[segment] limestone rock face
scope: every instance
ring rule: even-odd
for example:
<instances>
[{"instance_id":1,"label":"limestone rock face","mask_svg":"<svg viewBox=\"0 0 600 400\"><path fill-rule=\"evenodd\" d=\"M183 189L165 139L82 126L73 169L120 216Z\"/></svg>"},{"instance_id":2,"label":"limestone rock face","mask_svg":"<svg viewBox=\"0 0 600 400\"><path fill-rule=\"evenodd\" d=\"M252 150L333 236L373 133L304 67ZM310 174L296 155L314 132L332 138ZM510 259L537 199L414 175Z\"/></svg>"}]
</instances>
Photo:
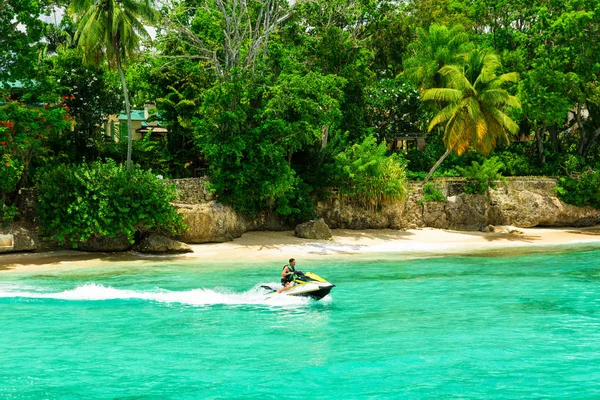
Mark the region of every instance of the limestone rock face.
<instances>
[{"instance_id":1,"label":"limestone rock face","mask_svg":"<svg viewBox=\"0 0 600 400\"><path fill-rule=\"evenodd\" d=\"M183 222L188 226L188 230L179 236L179 240L186 243L199 243L222 242L230 241L242 235L251 224L242 216L234 211L231 207L220 204L213 201L201 204L175 204L179 211L183 216Z\"/></svg>"},{"instance_id":2,"label":"limestone rock face","mask_svg":"<svg viewBox=\"0 0 600 400\"><path fill-rule=\"evenodd\" d=\"M185 179L177 179L165 181L170 184L173 183L178 187L179 192L177 202L184 204L200 204L212 201L213 199L213 195L207 188L208 179L204 178L189 178Z\"/></svg>"},{"instance_id":3,"label":"limestone rock face","mask_svg":"<svg viewBox=\"0 0 600 400\"><path fill-rule=\"evenodd\" d=\"M550 178L515 178L499 183L496 189L491 189L484 195L471 195L462 193L467 182L459 179L436 182L447 198L447 202L423 202L422 183L409 183L409 196L404 200L384 204L379 210L366 210L356 206L343 204L337 199L330 199L317 204L317 211L331 228L360 229L412 229L424 227L463 230L480 230L489 225L511 225L519 227L550 226L589 226L600 223L600 210L587 207L578 207L566 204L560 201L554 192L557 180Z\"/></svg>"},{"instance_id":4,"label":"limestone rock face","mask_svg":"<svg viewBox=\"0 0 600 400\"><path fill-rule=\"evenodd\" d=\"M422 205L422 226L424 226L442 229L447 229L448 225L447 210L446 203L438 202L427 202Z\"/></svg>"},{"instance_id":5,"label":"limestone rock face","mask_svg":"<svg viewBox=\"0 0 600 400\"><path fill-rule=\"evenodd\" d=\"M448 220L448 226L450 229L473 230L478 230L488 224L486 214L488 207L488 202L485 196L481 195L462 194L448 197L446 205L446 216Z\"/></svg>"},{"instance_id":6,"label":"limestone rock face","mask_svg":"<svg viewBox=\"0 0 600 400\"><path fill-rule=\"evenodd\" d=\"M392 226L398 228L403 215L404 204L399 203L383 206L381 210L371 210L350 204L343 204L336 198L317 203L317 214L321 215L328 226L334 229L383 229Z\"/></svg>"},{"instance_id":7,"label":"limestone rock face","mask_svg":"<svg viewBox=\"0 0 600 400\"><path fill-rule=\"evenodd\" d=\"M40 242L36 233L25 227L17 224L11 224L6 227L0 226L0 253L35 251L40 247Z\"/></svg>"},{"instance_id":8,"label":"limestone rock face","mask_svg":"<svg viewBox=\"0 0 600 400\"><path fill-rule=\"evenodd\" d=\"M505 185L500 185L496 190L490 190L489 223L497 225L511 225L521 227L548 226L590 226L600 222L600 210L587 207L581 207L565 204L557 198L553 191L556 182L551 179L529 182L510 182Z\"/></svg>"},{"instance_id":9,"label":"limestone rock face","mask_svg":"<svg viewBox=\"0 0 600 400\"><path fill-rule=\"evenodd\" d=\"M328 240L332 239L332 234L330 229L324 221L322 217L321 219L314 220L301 224L297 225L295 229L295 235L302 238L320 240Z\"/></svg>"},{"instance_id":10,"label":"limestone rock face","mask_svg":"<svg viewBox=\"0 0 600 400\"><path fill-rule=\"evenodd\" d=\"M95 237L90 239L85 242L78 244L77 250L92 252L114 252L127 251L132 248L132 244L128 240L126 236L118 236L114 238L104 237Z\"/></svg>"},{"instance_id":11,"label":"limestone rock face","mask_svg":"<svg viewBox=\"0 0 600 400\"><path fill-rule=\"evenodd\" d=\"M142 253L161 254L175 254L192 252L193 250L186 244L155 233L148 234L139 243L134 246L134 250Z\"/></svg>"}]
</instances>

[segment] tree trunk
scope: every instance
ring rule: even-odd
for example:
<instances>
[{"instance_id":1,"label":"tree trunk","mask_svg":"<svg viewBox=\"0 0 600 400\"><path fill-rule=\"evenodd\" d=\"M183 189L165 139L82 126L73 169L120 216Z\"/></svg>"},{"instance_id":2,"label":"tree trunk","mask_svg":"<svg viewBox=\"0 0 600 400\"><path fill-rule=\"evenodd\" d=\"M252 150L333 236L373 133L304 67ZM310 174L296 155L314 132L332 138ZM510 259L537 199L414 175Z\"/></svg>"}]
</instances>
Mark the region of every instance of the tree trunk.
<instances>
[{"instance_id":1,"label":"tree trunk","mask_svg":"<svg viewBox=\"0 0 600 400\"><path fill-rule=\"evenodd\" d=\"M321 130L322 134L321 143L321 149L325 148L328 142L329 127L327 125L323 125Z\"/></svg>"},{"instance_id":2,"label":"tree trunk","mask_svg":"<svg viewBox=\"0 0 600 400\"><path fill-rule=\"evenodd\" d=\"M554 126L548 128L550 135L553 149L556 153L560 151L558 139L558 128Z\"/></svg>"},{"instance_id":3,"label":"tree trunk","mask_svg":"<svg viewBox=\"0 0 600 400\"><path fill-rule=\"evenodd\" d=\"M545 129L545 127L543 126L537 129L534 129L534 131L536 139L538 151L540 159L541 165L545 165L546 159L544 151L543 141L543 137L542 134Z\"/></svg>"},{"instance_id":4,"label":"tree trunk","mask_svg":"<svg viewBox=\"0 0 600 400\"><path fill-rule=\"evenodd\" d=\"M424 183L427 183L433 173L439 166L444 160L451 152L451 149L447 149L446 151L441 157L434 165L426 177L424 181Z\"/></svg>"},{"instance_id":5,"label":"tree trunk","mask_svg":"<svg viewBox=\"0 0 600 400\"><path fill-rule=\"evenodd\" d=\"M589 153L590 150L593 145L597 140L600 136L600 128L599 128L595 130L592 137L587 143L583 151L583 152L582 156L586 157Z\"/></svg>"},{"instance_id":6,"label":"tree trunk","mask_svg":"<svg viewBox=\"0 0 600 400\"><path fill-rule=\"evenodd\" d=\"M20 191L24 185L28 174L28 169L29 167L34 154L34 150L30 150L30 151L24 164L24 167L19 181L16 186L12 200L12 203L14 206L17 202L20 194Z\"/></svg>"},{"instance_id":7,"label":"tree trunk","mask_svg":"<svg viewBox=\"0 0 600 400\"><path fill-rule=\"evenodd\" d=\"M578 155L582 156L584 152L585 145L587 140L586 134L581 118L581 103L579 103L577 107L576 116L578 127L580 134L580 140L578 145L577 150Z\"/></svg>"},{"instance_id":8,"label":"tree trunk","mask_svg":"<svg viewBox=\"0 0 600 400\"><path fill-rule=\"evenodd\" d=\"M121 58L117 57L117 64L122 86L125 101L127 117L128 144L127 151L127 156L126 167L128 170L131 166L132 150L132 129L131 114L131 110L128 92L126 83L120 59Z\"/></svg>"}]
</instances>

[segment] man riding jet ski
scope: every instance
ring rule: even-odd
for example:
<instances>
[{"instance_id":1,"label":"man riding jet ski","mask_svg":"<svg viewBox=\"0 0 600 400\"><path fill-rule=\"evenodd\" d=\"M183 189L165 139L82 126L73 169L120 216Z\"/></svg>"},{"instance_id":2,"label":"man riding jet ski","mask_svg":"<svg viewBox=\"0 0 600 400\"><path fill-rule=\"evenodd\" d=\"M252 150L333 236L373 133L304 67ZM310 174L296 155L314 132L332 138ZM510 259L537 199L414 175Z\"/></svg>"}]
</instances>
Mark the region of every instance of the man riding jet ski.
<instances>
[{"instance_id":1,"label":"man riding jet ski","mask_svg":"<svg viewBox=\"0 0 600 400\"><path fill-rule=\"evenodd\" d=\"M269 291L268 296L282 294L290 296L297 296L310 297L319 300L327 295L335 285L328 282L326 280L311 272L304 273L299 270L295 270L295 259L290 259L288 265L284 266L282 273L281 285L273 284L263 285L261 286Z\"/></svg>"}]
</instances>

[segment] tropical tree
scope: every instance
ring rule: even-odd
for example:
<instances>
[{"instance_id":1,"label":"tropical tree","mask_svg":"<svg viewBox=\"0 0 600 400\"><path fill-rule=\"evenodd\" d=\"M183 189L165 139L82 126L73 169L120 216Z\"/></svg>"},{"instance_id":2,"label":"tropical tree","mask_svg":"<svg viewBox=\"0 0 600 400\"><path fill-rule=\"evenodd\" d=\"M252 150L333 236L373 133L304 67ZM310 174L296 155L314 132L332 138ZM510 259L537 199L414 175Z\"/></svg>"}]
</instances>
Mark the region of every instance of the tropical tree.
<instances>
[{"instance_id":1,"label":"tropical tree","mask_svg":"<svg viewBox=\"0 0 600 400\"><path fill-rule=\"evenodd\" d=\"M71 4L70 13L75 16L75 20L78 25L75 37L78 41L78 48L82 54L84 62L98 65L106 58L111 66L115 67L119 73L125 101L127 117L128 146L127 157L127 168L131 167L132 138L131 115L131 109L128 91L123 70L124 63L135 57L142 40L150 37L143 23L151 23L155 18L155 13L150 4L149 0L74 0Z\"/></svg>"},{"instance_id":2,"label":"tropical tree","mask_svg":"<svg viewBox=\"0 0 600 400\"><path fill-rule=\"evenodd\" d=\"M421 89L436 88L442 87L442 80L440 74L440 68L457 62L461 54L467 52L473 48L473 44L469 40L469 36L462 25L456 25L450 28L443 25L433 24L426 30L421 28L417 29L417 39L408 46L408 54L404 61L404 75Z\"/></svg>"},{"instance_id":3,"label":"tropical tree","mask_svg":"<svg viewBox=\"0 0 600 400\"><path fill-rule=\"evenodd\" d=\"M430 122L429 131L439 124L445 121L444 143L447 150L431 169L425 180L426 183L435 170L452 151L461 155L471 148L485 155L489 154L495 147L499 139L509 142L509 133L515 135L520 127L504 112L507 107L520 108L521 104L518 98L509 94L502 86L509 82L517 82L518 74L514 72L498 75L497 72L501 67L500 57L489 48L470 52L461 56L464 62L463 67L448 65L441 68L439 72L447 87L430 89L423 93L423 100L448 103Z\"/></svg>"}]
</instances>

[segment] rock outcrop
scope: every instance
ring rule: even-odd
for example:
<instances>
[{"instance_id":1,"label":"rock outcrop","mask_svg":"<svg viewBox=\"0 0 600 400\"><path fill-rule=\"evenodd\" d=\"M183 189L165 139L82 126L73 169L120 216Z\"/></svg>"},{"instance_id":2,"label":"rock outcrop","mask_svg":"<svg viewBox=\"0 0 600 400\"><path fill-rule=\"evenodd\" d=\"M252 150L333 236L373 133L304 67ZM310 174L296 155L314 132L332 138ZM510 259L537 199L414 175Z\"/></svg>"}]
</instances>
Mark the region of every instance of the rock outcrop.
<instances>
[{"instance_id":1,"label":"rock outcrop","mask_svg":"<svg viewBox=\"0 0 600 400\"><path fill-rule=\"evenodd\" d=\"M225 242L241 236L252 224L245 218L235 211L230 207L211 201L211 202L200 204L176 204L179 213L183 214L183 222L188 226L188 230L181 235L178 239L186 243L196 243Z\"/></svg>"},{"instance_id":2,"label":"rock outcrop","mask_svg":"<svg viewBox=\"0 0 600 400\"><path fill-rule=\"evenodd\" d=\"M134 246L134 250L142 253L159 254L176 254L192 252L193 250L186 244L155 233L150 233L142 238L142 240Z\"/></svg>"},{"instance_id":3,"label":"rock outcrop","mask_svg":"<svg viewBox=\"0 0 600 400\"><path fill-rule=\"evenodd\" d=\"M297 237L309 239L320 240L328 240L332 239L332 234L330 229L324 221L322 217L319 219L313 220L297 225L295 229L295 234Z\"/></svg>"},{"instance_id":4,"label":"rock outcrop","mask_svg":"<svg viewBox=\"0 0 600 400\"><path fill-rule=\"evenodd\" d=\"M447 198L447 202L423 202L423 192L421 183L409 183L409 196L404 200L385 204L378 210L366 210L356 206L340 203L338 199L334 198L318 203L317 212L331 228L354 229L382 228L407 229L426 227L461 230L480 230L489 225L511 225L519 227L550 226L589 226L600 223L600 210L587 207L578 207L566 204L559 200L554 192L557 180L550 178L510 178L505 183L499 182L496 189L491 189L484 195L470 195L462 192L466 182L459 179L436 182Z\"/></svg>"},{"instance_id":5,"label":"rock outcrop","mask_svg":"<svg viewBox=\"0 0 600 400\"><path fill-rule=\"evenodd\" d=\"M16 224L11 224L5 227L0 226L0 253L36 251L40 246L40 242L36 233L32 230L27 228L27 227Z\"/></svg>"}]
</instances>

